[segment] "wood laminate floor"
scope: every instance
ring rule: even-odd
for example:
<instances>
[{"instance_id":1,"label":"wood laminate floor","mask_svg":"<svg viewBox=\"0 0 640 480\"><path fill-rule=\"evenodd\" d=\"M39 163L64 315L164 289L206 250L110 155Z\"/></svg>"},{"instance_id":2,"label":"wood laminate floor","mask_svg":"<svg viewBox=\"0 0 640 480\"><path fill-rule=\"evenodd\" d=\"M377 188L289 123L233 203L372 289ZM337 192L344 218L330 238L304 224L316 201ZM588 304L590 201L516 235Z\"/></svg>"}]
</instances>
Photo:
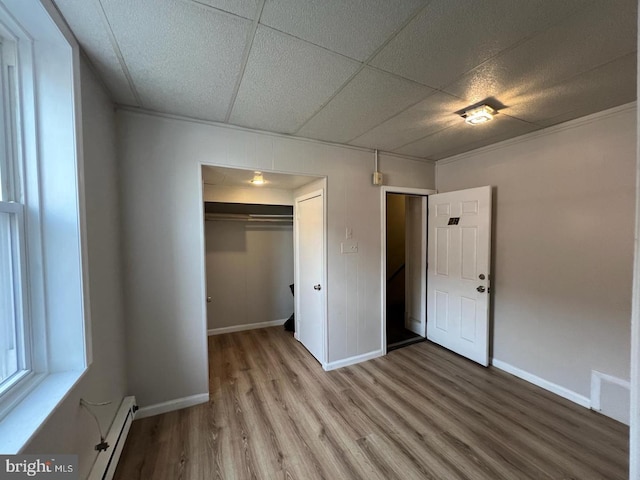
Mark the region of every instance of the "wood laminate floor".
<instances>
[{"instance_id":1,"label":"wood laminate floor","mask_svg":"<svg viewBox=\"0 0 640 480\"><path fill-rule=\"evenodd\" d=\"M133 422L115 478L119 480L290 479L383 479L492 480L503 479L626 479L628 464L628 431L627 427L495 369L482 368L426 341L392 352L385 357L326 373L305 349L279 327L209 337L210 403Z\"/></svg>"}]
</instances>

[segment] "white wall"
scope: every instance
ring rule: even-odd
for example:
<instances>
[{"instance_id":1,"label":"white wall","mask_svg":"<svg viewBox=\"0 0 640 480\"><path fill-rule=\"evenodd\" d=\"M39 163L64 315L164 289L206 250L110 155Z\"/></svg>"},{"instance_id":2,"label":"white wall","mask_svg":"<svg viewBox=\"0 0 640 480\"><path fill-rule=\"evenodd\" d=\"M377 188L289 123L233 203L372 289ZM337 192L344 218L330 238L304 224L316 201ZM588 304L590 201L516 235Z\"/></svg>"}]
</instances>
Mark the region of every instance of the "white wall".
<instances>
[{"instance_id":1,"label":"white wall","mask_svg":"<svg viewBox=\"0 0 640 480\"><path fill-rule=\"evenodd\" d=\"M256 204L293 205L293 192L290 190L256 187L249 188L241 187L204 184L203 198L205 202L247 203Z\"/></svg>"},{"instance_id":2,"label":"white wall","mask_svg":"<svg viewBox=\"0 0 640 480\"><path fill-rule=\"evenodd\" d=\"M636 114L635 105L628 105L439 162L437 166L437 189L442 192L487 185L494 185L493 279L492 284L493 320L493 358L582 396L589 397L591 369L624 379L629 379L630 322L635 186Z\"/></svg>"},{"instance_id":3,"label":"white wall","mask_svg":"<svg viewBox=\"0 0 640 480\"><path fill-rule=\"evenodd\" d=\"M293 313L294 305L289 285L294 283L293 238L293 226L255 222L231 221L205 221L207 282L207 293L213 301L208 304L208 330L251 324L285 320Z\"/></svg>"},{"instance_id":4,"label":"white wall","mask_svg":"<svg viewBox=\"0 0 640 480\"><path fill-rule=\"evenodd\" d=\"M424 214L423 203L423 197L411 196L406 196L406 223L405 227L406 231L406 285L405 289L406 305L406 325L408 329L421 335L425 333L419 327L424 327L422 320L426 314L423 310L426 306L423 293L424 278L421 278L424 272L422 256L423 252L423 231L424 225L423 218Z\"/></svg>"},{"instance_id":5,"label":"white wall","mask_svg":"<svg viewBox=\"0 0 640 480\"><path fill-rule=\"evenodd\" d=\"M121 110L118 114L123 206L123 236L126 266L124 279L127 322L129 386L143 406L208 392L204 273L204 244L201 204L200 164L208 164L327 177L328 241L329 362L379 350L380 346L380 212L379 189L371 184L373 152L197 122L172 119ZM429 188L434 187L434 170L431 164L381 155L380 168L395 185ZM347 227L353 228L353 239L359 242L358 255L340 255L340 245Z\"/></svg>"},{"instance_id":6,"label":"white wall","mask_svg":"<svg viewBox=\"0 0 640 480\"><path fill-rule=\"evenodd\" d=\"M79 405L80 397L94 402L113 401L112 405L95 409L106 432L126 391L123 309L121 285L120 232L119 207L115 145L115 120L113 105L83 60L81 68L85 195L89 278L89 286L91 294L91 330L93 350L93 362L79 383L47 420L36 435L26 447L23 453L60 453L79 454L80 478L85 478L96 456L94 446L100 439L94 420Z\"/></svg>"}]
</instances>

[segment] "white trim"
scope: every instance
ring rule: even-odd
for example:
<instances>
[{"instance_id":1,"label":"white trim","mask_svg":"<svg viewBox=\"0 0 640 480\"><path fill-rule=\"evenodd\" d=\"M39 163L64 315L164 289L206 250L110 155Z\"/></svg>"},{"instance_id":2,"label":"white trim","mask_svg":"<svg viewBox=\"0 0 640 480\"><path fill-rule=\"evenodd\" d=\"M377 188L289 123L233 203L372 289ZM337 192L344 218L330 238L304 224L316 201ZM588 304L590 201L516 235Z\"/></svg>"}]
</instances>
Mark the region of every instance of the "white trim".
<instances>
[{"instance_id":1,"label":"white trim","mask_svg":"<svg viewBox=\"0 0 640 480\"><path fill-rule=\"evenodd\" d=\"M201 222L199 222L200 236L200 246L199 250L200 254L200 261L199 261L201 280L200 284L201 298L201 327L204 334L201 338L202 343L201 347L206 354L205 367L207 371L207 379L210 378L208 336L213 334L208 332L208 307L207 298L208 294L207 287L207 273L206 250L205 210L205 190L203 174L203 164L198 162L197 167L198 169L197 174L200 191L200 200L197 207Z\"/></svg>"},{"instance_id":2,"label":"white trim","mask_svg":"<svg viewBox=\"0 0 640 480\"><path fill-rule=\"evenodd\" d=\"M601 411L601 389L602 381L617 385L626 389L630 389L630 382L598 371L592 370L591 375L591 389L590 393L591 397L591 409L597 411Z\"/></svg>"},{"instance_id":3,"label":"white trim","mask_svg":"<svg viewBox=\"0 0 640 480\"><path fill-rule=\"evenodd\" d=\"M249 132L261 135L323 145L333 147L343 148L370 153L374 153L374 149L352 145L326 141L290 135L255 129L229 124L167 113L159 112L143 108L138 108L124 105L116 104L116 110L125 112L137 115L150 116L180 121L199 124L240 131ZM379 150L379 155L391 156L420 163L435 164L435 160L419 157L406 155Z\"/></svg>"},{"instance_id":4,"label":"white trim","mask_svg":"<svg viewBox=\"0 0 640 480\"><path fill-rule=\"evenodd\" d=\"M136 414L136 420L186 408L200 404L209 402L209 393L201 393L156 404L140 408Z\"/></svg>"},{"instance_id":5,"label":"white trim","mask_svg":"<svg viewBox=\"0 0 640 480\"><path fill-rule=\"evenodd\" d=\"M285 323L287 319L278 320L263 322L248 324L233 326L210 329L207 332L209 336L219 335L221 334L237 332L271 327L277 326L281 326Z\"/></svg>"},{"instance_id":6,"label":"white trim","mask_svg":"<svg viewBox=\"0 0 640 480\"><path fill-rule=\"evenodd\" d=\"M557 133L562 131L576 128L636 108L636 101L582 117L544 128L507 140L482 147L466 152L436 161L436 165L442 165L468 159L480 154L500 149L517 144L530 141L540 137Z\"/></svg>"},{"instance_id":7,"label":"white trim","mask_svg":"<svg viewBox=\"0 0 640 480\"><path fill-rule=\"evenodd\" d=\"M34 438L70 393L78 384L88 370L49 374L41 379L36 385L0 422L0 451L4 454L17 454L22 453L22 449Z\"/></svg>"},{"instance_id":8,"label":"white trim","mask_svg":"<svg viewBox=\"0 0 640 480\"><path fill-rule=\"evenodd\" d=\"M500 360L496 359L492 359L491 364L496 368L506 372L531 383L555 394L571 401L583 407L588 408L592 407L590 399L573 391L518 368Z\"/></svg>"},{"instance_id":9,"label":"white trim","mask_svg":"<svg viewBox=\"0 0 640 480\"><path fill-rule=\"evenodd\" d=\"M426 326L426 321L423 327L421 320L416 318L412 316L408 316L406 320L406 324L405 328L415 333L417 331L421 331L420 336L425 337L427 332L423 331ZM426 282L422 282L423 287ZM421 286L421 295L423 290ZM426 297L423 295L424 299Z\"/></svg>"},{"instance_id":10,"label":"white trim","mask_svg":"<svg viewBox=\"0 0 640 480\"><path fill-rule=\"evenodd\" d=\"M381 194L380 198L381 206L380 210L381 214L381 222L380 226L381 234L381 300L381 345L380 350L385 356L387 352L386 323L386 247L387 243L386 234L386 212L387 210L386 193L395 193L424 196L436 194L437 190L419 188L392 186L382 186L380 190ZM423 254L425 261L423 262L425 273L422 286L420 291L425 292L425 303L426 300L426 228L423 228L423 236L422 240ZM428 210L425 202L421 206L424 210L423 224L425 221L428 214ZM425 330L426 328L426 303L425 305Z\"/></svg>"},{"instance_id":11,"label":"white trim","mask_svg":"<svg viewBox=\"0 0 640 480\"><path fill-rule=\"evenodd\" d=\"M326 363L323 367L324 371L329 371L352 365L380 357L386 354L382 349L375 351L360 355L349 357L345 359Z\"/></svg>"},{"instance_id":12,"label":"white trim","mask_svg":"<svg viewBox=\"0 0 640 480\"><path fill-rule=\"evenodd\" d=\"M636 135L636 187L634 254L634 263L632 291L631 331L630 380L631 387L630 392L630 406L629 459L629 479L636 480L640 478L640 135ZM636 117L637 125L640 125L640 111L637 110ZM639 75L640 75L640 62L636 62ZM640 90L640 81L637 88ZM640 16L637 23L640 24Z\"/></svg>"}]
</instances>

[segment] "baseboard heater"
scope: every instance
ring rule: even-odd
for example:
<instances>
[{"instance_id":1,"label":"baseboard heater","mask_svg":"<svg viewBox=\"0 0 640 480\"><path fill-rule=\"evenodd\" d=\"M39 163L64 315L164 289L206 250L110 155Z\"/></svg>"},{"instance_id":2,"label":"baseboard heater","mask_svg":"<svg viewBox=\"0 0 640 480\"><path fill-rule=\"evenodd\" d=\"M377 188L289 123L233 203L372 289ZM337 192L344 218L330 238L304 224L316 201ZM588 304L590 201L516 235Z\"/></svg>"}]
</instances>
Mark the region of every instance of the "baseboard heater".
<instances>
[{"instance_id":1,"label":"baseboard heater","mask_svg":"<svg viewBox=\"0 0 640 480\"><path fill-rule=\"evenodd\" d=\"M106 450L99 453L89 476L87 480L112 480L133 419L138 408L134 396L129 396L124 398L108 432L106 439L109 446Z\"/></svg>"}]
</instances>

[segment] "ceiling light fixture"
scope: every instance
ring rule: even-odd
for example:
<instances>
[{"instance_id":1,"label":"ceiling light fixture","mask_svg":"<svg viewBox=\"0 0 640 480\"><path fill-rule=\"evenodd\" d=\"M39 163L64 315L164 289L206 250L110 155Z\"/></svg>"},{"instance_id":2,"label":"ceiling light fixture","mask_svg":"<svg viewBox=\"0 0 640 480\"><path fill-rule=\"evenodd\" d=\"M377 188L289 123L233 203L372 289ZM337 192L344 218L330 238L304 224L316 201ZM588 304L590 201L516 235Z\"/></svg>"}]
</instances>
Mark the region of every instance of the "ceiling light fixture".
<instances>
[{"instance_id":1,"label":"ceiling light fixture","mask_svg":"<svg viewBox=\"0 0 640 480\"><path fill-rule=\"evenodd\" d=\"M255 171L254 174L253 178L250 182L254 185L263 185L265 182L262 173L258 171Z\"/></svg>"},{"instance_id":2,"label":"ceiling light fixture","mask_svg":"<svg viewBox=\"0 0 640 480\"><path fill-rule=\"evenodd\" d=\"M465 122L472 125L476 125L485 123L493 119L493 116L497 113L495 109L485 104L470 109L465 111L462 116L465 120Z\"/></svg>"}]
</instances>

